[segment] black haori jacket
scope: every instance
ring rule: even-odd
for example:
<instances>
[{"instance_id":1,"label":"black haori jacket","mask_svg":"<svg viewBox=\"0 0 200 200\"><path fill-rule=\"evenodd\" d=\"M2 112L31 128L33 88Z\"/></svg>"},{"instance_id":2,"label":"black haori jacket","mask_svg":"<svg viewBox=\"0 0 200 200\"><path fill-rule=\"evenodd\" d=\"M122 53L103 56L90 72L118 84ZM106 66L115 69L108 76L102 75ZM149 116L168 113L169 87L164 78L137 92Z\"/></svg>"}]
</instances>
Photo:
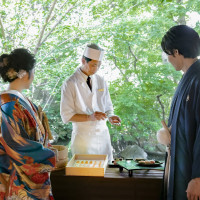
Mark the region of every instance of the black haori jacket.
<instances>
[{"instance_id":1,"label":"black haori jacket","mask_svg":"<svg viewBox=\"0 0 200 200\"><path fill-rule=\"evenodd\" d=\"M172 101L169 119L168 126L172 126L171 131L171 156L170 171L169 186L167 196L167 200L175 200L174 196L175 190L175 175L176 163L183 162L184 174L184 188L185 186L184 194L187 200L187 194L185 191L187 187L190 180L195 178L200 177L200 60L197 60L187 71L182 78L177 88ZM186 154L181 155L179 151L179 156L177 156L177 139L178 141L177 133L180 128L185 131L178 133L183 135L185 142L178 145L185 145L182 147L186 149ZM184 166L185 163L188 163L187 166Z\"/></svg>"}]
</instances>

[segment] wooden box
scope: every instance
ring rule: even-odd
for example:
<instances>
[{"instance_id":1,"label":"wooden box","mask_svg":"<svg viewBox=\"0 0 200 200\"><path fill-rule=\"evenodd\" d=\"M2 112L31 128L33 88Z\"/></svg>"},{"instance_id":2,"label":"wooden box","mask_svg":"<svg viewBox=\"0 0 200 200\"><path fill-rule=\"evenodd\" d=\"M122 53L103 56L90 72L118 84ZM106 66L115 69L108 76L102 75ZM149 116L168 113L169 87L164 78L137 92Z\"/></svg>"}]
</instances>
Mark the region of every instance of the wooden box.
<instances>
[{"instance_id":1,"label":"wooden box","mask_svg":"<svg viewBox=\"0 0 200 200\"><path fill-rule=\"evenodd\" d=\"M75 154L69 162L66 167L65 172L66 175L81 176L98 176L103 177L105 173L106 168L108 163L108 156L106 155L82 154ZM82 161L83 163L87 163L88 160L88 164L82 164L82 167L81 165ZM77 165L77 162L80 162L80 165ZM94 164L97 163L96 165ZM101 162L101 166L100 164ZM92 164L89 164L90 163Z\"/></svg>"}]
</instances>

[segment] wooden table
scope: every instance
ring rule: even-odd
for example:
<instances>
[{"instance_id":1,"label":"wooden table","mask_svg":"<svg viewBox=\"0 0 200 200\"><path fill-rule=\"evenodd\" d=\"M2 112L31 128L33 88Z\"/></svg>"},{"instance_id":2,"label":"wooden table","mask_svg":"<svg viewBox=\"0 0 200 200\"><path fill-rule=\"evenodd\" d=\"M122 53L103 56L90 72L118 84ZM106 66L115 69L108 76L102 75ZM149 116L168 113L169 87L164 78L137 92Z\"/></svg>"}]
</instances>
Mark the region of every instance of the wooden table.
<instances>
[{"instance_id":1,"label":"wooden table","mask_svg":"<svg viewBox=\"0 0 200 200\"><path fill-rule=\"evenodd\" d=\"M128 173L125 169L121 172L119 172L119 168L107 168L106 170L105 177L89 177L69 176L65 176L64 170L56 171L52 172L51 176L52 188L53 193L55 200L160 200L160 196L161 190L162 185L163 171L153 170L134 170L132 178L128 176Z\"/></svg>"}]
</instances>

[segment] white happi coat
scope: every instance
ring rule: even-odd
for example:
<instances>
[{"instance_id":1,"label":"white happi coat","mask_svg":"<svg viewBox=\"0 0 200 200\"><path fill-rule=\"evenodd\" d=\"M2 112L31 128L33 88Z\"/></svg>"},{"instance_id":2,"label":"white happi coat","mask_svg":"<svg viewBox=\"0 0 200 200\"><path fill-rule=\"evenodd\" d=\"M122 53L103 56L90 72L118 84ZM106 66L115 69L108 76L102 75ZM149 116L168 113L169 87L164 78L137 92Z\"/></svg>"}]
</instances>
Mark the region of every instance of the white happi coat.
<instances>
[{"instance_id":1,"label":"white happi coat","mask_svg":"<svg viewBox=\"0 0 200 200\"><path fill-rule=\"evenodd\" d=\"M96 74L90 76L92 81L92 93L86 82L87 76L78 68L76 72L63 83L61 91L61 105L60 107L61 117L64 123L68 123L71 117L76 114L85 114L90 115L96 111L104 112L113 111L113 106L110 97L106 82L104 80L102 77ZM113 161L112 148L111 144L110 135L106 123L107 120L100 120L98 121L76 122L72 122L73 130L71 140L71 146L72 154L107 154L109 162Z\"/></svg>"}]
</instances>

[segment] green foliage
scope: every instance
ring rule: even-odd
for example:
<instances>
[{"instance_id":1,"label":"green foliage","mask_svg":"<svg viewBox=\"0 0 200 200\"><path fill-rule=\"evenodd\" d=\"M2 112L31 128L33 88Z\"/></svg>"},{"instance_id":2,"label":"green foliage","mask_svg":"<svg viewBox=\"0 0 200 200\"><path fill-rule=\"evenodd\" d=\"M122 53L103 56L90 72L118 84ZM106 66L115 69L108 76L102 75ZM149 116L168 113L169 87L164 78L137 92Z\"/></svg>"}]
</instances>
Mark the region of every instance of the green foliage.
<instances>
[{"instance_id":1,"label":"green foliage","mask_svg":"<svg viewBox=\"0 0 200 200\"><path fill-rule=\"evenodd\" d=\"M64 125L61 120L60 115L60 88L65 79L68 78L81 63L81 56L86 43L94 42L106 49L105 58L102 67L106 75L108 67L112 70L109 84L109 88L116 114L120 116L123 124L119 127L114 127L108 124L112 139L116 152L122 150L126 144L137 144L145 148L147 141L150 147L156 143L156 132L161 126L160 122L164 115L166 122L168 117L171 98L179 80L180 80L181 74L175 71L172 66L163 62L161 57L162 53L160 45L162 37L169 28L174 25L184 23L188 24L189 16L190 12L194 12L199 13L199 5L198 1L192 0L177 1L165 0L156 1L144 0L106 0L102 1L90 0L85 1L77 0L73 0L67 1L61 0L56 3L51 14L50 11L54 1L46 0L42 1L34 0L29 0L11 1L2 1L0 4L0 18L2 22L0 34L0 53L6 53L17 47L24 47L29 49L36 54L37 62L34 82L30 90L25 92L36 104L40 104L44 108L47 113L52 131L55 137L66 140L66 142L70 140L72 128L71 124ZM198 31L200 31L198 20L194 28ZM164 114L158 99L158 95L164 107ZM2 89L6 85L2 83Z\"/></svg>"}]
</instances>

